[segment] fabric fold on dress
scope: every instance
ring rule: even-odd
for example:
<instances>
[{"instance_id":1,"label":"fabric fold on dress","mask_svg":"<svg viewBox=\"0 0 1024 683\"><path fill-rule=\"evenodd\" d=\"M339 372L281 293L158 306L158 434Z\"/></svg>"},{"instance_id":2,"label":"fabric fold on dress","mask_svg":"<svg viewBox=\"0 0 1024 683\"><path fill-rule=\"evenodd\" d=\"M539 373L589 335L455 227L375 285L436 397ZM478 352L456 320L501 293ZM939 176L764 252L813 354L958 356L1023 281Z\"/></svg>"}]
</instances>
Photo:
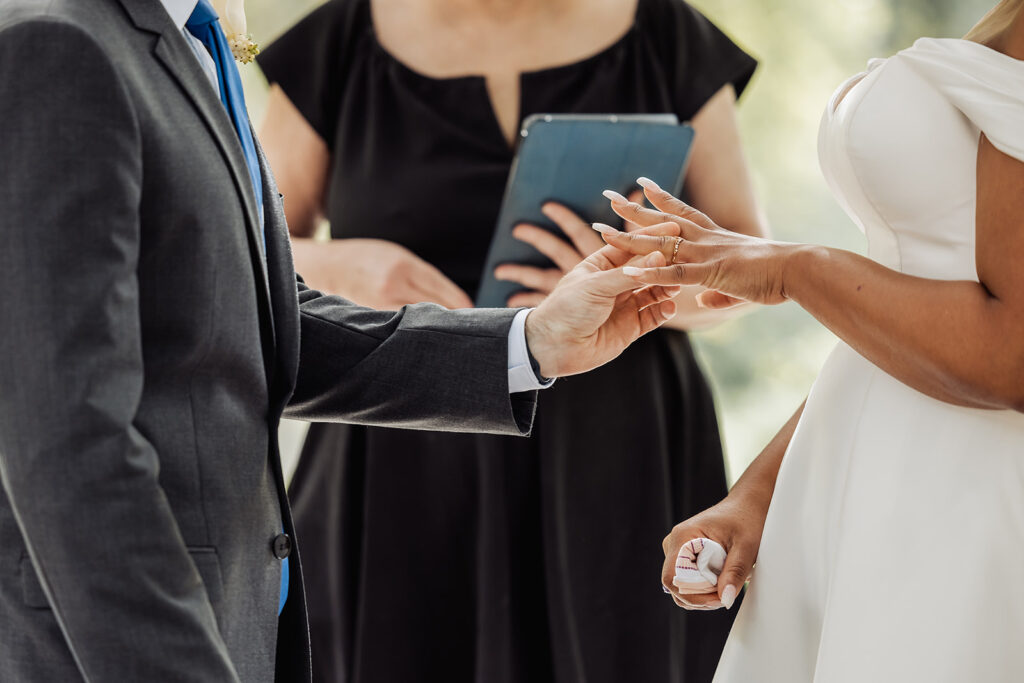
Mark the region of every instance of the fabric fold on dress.
<instances>
[{"instance_id":1,"label":"fabric fold on dress","mask_svg":"<svg viewBox=\"0 0 1024 683\"><path fill-rule=\"evenodd\" d=\"M998 150L1016 159L1024 161L1024 60L1019 60L976 42L959 39L922 38L915 42L914 46L899 53L915 72L928 81L979 128Z\"/></svg>"}]
</instances>

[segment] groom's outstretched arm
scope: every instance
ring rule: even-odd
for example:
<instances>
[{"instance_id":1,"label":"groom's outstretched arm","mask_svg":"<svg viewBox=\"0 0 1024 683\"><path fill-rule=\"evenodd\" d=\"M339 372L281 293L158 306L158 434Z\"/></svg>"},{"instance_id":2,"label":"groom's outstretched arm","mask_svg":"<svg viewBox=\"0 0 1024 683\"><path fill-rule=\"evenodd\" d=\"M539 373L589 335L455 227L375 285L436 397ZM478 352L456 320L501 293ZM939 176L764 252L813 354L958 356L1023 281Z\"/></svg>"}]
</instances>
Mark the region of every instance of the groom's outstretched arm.
<instances>
[{"instance_id":1,"label":"groom's outstretched arm","mask_svg":"<svg viewBox=\"0 0 1024 683\"><path fill-rule=\"evenodd\" d=\"M526 435L531 429L537 392L508 393L508 334L516 311L504 309L474 309L453 311L431 304L419 304L396 311L379 311L358 306L339 297L322 295L300 283L301 353L297 387L287 414L301 419L438 430Z\"/></svg>"},{"instance_id":2,"label":"groom's outstretched arm","mask_svg":"<svg viewBox=\"0 0 1024 683\"><path fill-rule=\"evenodd\" d=\"M84 681L237 680L200 576L191 560L158 477L159 455L134 422L143 387L143 364L136 271L140 240L141 144L131 102L103 48L83 30L52 18L0 23L0 381L0 472L4 494L12 509L38 578Z\"/></svg>"},{"instance_id":3,"label":"groom's outstretched arm","mask_svg":"<svg viewBox=\"0 0 1024 683\"><path fill-rule=\"evenodd\" d=\"M523 322L523 330L510 332L517 312L505 309L475 309L452 311L430 304L411 305L397 312L384 312L358 307L340 298L325 296L298 284L302 327L300 370L290 415L301 418L443 430L507 433L528 433L534 409L534 392L509 394L510 347L530 348L543 376L558 377L585 372L617 357L633 340L665 323L676 312L671 298L679 293L679 287L640 287L621 268L632 256L610 246L597 251L575 267ZM643 265L664 264L662 254L651 254Z\"/></svg>"}]
</instances>

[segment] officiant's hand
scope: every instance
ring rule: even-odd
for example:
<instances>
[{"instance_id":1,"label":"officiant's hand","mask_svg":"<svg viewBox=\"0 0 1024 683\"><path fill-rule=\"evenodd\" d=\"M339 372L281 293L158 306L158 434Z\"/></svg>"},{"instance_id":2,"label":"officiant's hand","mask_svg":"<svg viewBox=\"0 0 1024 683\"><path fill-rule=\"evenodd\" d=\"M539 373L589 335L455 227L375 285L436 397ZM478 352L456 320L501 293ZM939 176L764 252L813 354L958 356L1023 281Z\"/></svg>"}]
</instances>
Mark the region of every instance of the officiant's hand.
<instances>
[{"instance_id":1,"label":"officiant's hand","mask_svg":"<svg viewBox=\"0 0 1024 683\"><path fill-rule=\"evenodd\" d=\"M701 285L709 290L698 295L698 302L704 307L714 309L729 308L745 301L771 305L786 301L785 274L793 259L806 245L789 244L729 231L717 225L704 214L691 207L644 178L645 195L655 209L648 209L639 204L620 199L612 201L612 207L620 216L643 227L633 232L608 231L604 236L605 241L638 256L660 251L670 262L666 267L629 271L639 282L668 285Z\"/></svg>"},{"instance_id":2,"label":"officiant's hand","mask_svg":"<svg viewBox=\"0 0 1024 683\"><path fill-rule=\"evenodd\" d=\"M397 310L405 305L423 302L435 303L452 309L473 307L473 302L465 292L438 269L405 247L394 242L379 239L349 238L320 242L307 239L293 239L293 251L308 284L326 293L341 295L359 304L382 310Z\"/></svg>"},{"instance_id":3,"label":"officiant's hand","mask_svg":"<svg viewBox=\"0 0 1024 683\"><path fill-rule=\"evenodd\" d=\"M666 263L660 252L636 258L614 247L606 246L588 257L565 276L543 302L527 316L525 324L527 343L544 377L553 378L586 372L615 358L633 341L663 324L675 315L675 303L670 299L679 293L679 288L672 286L638 286L634 279L625 275L621 267L628 262L655 267Z\"/></svg>"},{"instance_id":4,"label":"officiant's hand","mask_svg":"<svg viewBox=\"0 0 1024 683\"><path fill-rule=\"evenodd\" d=\"M555 264L553 268L540 268L515 264L502 264L496 268L494 274L496 279L518 283L529 290L513 294L506 303L509 308L535 307L554 290L561 278L587 257L606 245L592 227L570 209L556 202L548 202L541 207L542 213L560 228L570 241L565 240L547 230L534 225L522 224L516 226L512 233L516 239L531 245ZM642 194L638 191L630 195L630 201L642 202ZM624 227L628 231L638 228L634 224L626 222Z\"/></svg>"}]
</instances>

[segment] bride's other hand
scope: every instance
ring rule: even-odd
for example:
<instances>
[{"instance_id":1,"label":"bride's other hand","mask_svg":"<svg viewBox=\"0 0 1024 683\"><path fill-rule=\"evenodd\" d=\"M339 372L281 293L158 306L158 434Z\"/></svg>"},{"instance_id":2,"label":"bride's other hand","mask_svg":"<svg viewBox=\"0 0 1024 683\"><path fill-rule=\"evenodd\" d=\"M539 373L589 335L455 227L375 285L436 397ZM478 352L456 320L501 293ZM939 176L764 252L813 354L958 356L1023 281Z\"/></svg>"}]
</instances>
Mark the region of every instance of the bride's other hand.
<instances>
[{"instance_id":1,"label":"bride's other hand","mask_svg":"<svg viewBox=\"0 0 1024 683\"><path fill-rule=\"evenodd\" d=\"M676 526L663 542L665 557L662 575L663 586L679 607L694 610L706 610L732 606L741 589L750 576L759 551L765 521L781 463L803 412L802 405L747 469L732 488L728 496L720 503ZM723 569L718 578L717 591L703 595L680 595L674 586L676 560L683 545L696 538L706 538L716 541L726 549L727 555Z\"/></svg>"},{"instance_id":2,"label":"bride's other hand","mask_svg":"<svg viewBox=\"0 0 1024 683\"><path fill-rule=\"evenodd\" d=\"M530 290L514 294L506 301L509 308L536 307L554 288L563 276L592 254L605 246L600 236L589 225L570 209L556 202L548 202L540 209L544 215L559 227L569 240L565 240L543 228L528 224L517 225L513 230L513 237L532 246L556 264L551 268L540 268L515 264L502 264L495 269L495 279L515 282ZM643 201L639 191L630 195L630 201ZM639 227L627 222L625 230L630 231Z\"/></svg>"},{"instance_id":3,"label":"bride's other hand","mask_svg":"<svg viewBox=\"0 0 1024 683\"><path fill-rule=\"evenodd\" d=\"M689 610L712 610L722 607L731 608L741 588L748 579L758 552L767 506L751 498L740 496L729 496L720 503L676 526L663 542L665 557L662 576L662 583L677 605ZM678 554L685 544L696 538L706 538L716 541L727 550L725 564L718 580L718 591L700 595L681 595L673 583Z\"/></svg>"},{"instance_id":4,"label":"bride's other hand","mask_svg":"<svg viewBox=\"0 0 1024 683\"><path fill-rule=\"evenodd\" d=\"M650 180L642 178L640 182L647 198L656 209L650 209L612 193L608 195L617 214L643 228L629 233L598 227L606 242L638 256L660 250L671 263L663 268L631 269L627 272L639 281L652 284L699 285L708 289L697 297L704 308L717 309L729 308L745 301L771 305L786 302L785 275L790 259L804 246L785 243L726 230L705 215L663 190Z\"/></svg>"}]
</instances>

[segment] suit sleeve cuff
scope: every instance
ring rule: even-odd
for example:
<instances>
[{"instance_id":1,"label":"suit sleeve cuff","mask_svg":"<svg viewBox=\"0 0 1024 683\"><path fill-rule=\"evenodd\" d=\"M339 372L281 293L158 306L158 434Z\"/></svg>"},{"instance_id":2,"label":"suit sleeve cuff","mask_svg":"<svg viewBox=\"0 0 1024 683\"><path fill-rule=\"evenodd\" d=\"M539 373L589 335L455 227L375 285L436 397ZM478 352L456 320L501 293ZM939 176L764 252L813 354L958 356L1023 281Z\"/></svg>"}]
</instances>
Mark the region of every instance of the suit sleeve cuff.
<instances>
[{"instance_id":1,"label":"suit sleeve cuff","mask_svg":"<svg viewBox=\"0 0 1024 683\"><path fill-rule=\"evenodd\" d=\"M527 317L533 309L523 309L517 313L513 320L508 337L508 379L509 393L517 393L538 390L548 388L554 383L554 379L542 380L534 370L531 363L525 335L525 322Z\"/></svg>"}]
</instances>

